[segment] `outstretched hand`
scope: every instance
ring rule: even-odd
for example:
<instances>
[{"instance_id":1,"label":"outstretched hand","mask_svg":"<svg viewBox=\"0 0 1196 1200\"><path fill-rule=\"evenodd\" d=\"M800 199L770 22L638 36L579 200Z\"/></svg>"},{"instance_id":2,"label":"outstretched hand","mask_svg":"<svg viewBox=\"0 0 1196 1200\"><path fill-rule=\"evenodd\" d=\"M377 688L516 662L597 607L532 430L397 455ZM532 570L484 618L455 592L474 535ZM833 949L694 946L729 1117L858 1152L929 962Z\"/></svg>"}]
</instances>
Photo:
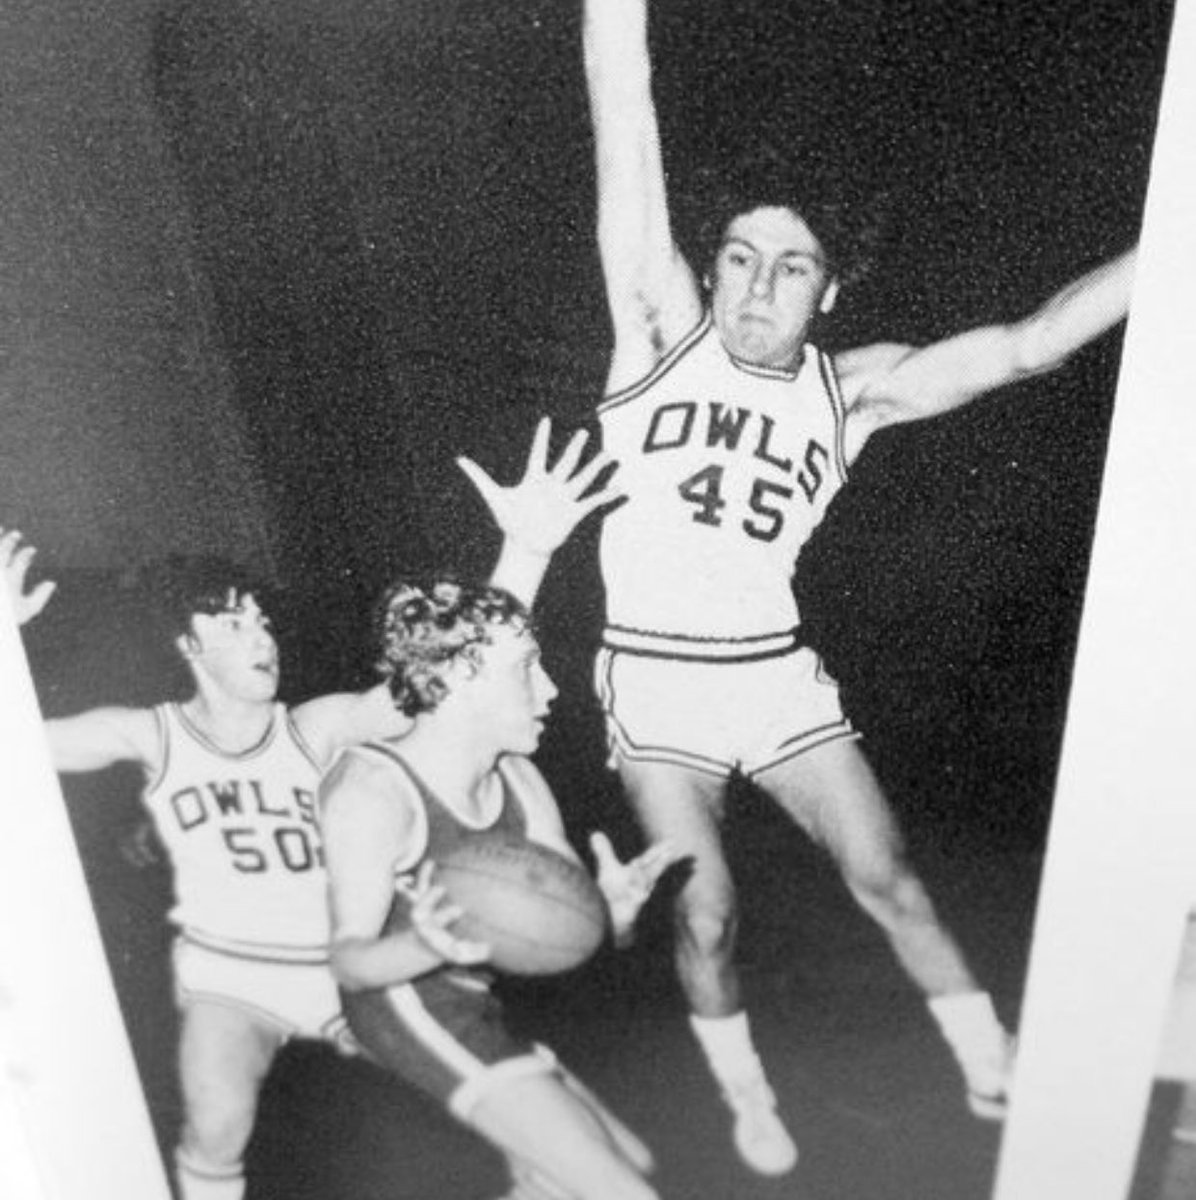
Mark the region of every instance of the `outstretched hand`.
<instances>
[{"instance_id":1,"label":"outstretched hand","mask_svg":"<svg viewBox=\"0 0 1196 1200\"><path fill-rule=\"evenodd\" d=\"M453 933L451 928L464 914L463 910L448 899L445 889L432 881L434 863L428 861L421 866L414 879L400 880L396 886L411 902L410 915L413 929L422 941L445 962L461 965L478 965L490 959L491 949L487 944L463 938Z\"/></svg>"},{"instance_id":2,"label":"outstretched hand","mask_svg":"<svg viewBox=\"0 0 1196 1200\"><path fill-rule=\"evenodd\" d=\"M521 480L512 486L502 486L471 458L459 456L456 463L476 487L506 538L530 553L549 558L587 514L622 497L623 493L608 479L598 490L590 491L598 478L614 461L602 450L583 465L578 466L590 436L585 430L575 433L554 465L548 466L552 421L546 417L538 423Z\"/></svg>"},{"instance_id":3,"label":"outstretched hand","mask_svg":"<svg viewBox=\"0 0 1196 1200\"><path fill-rule=\"evenodd\" d=\"M35 618L46 606L57 585L53 581L45 580L29 590L26 590L26 576L36 552L35 546L21 544L21 534L15 530L6 530L0 527L0 571L3 575L16 621L20 627Z\"/></svg>"},{"instance_id":4,"label":"outstretched hand","mask_svg":"<svg viewBox=\"0 0 1196 1200\"><path fill-rule=\"evenodd\" d=\"M616 945L626 944L637 916L661 877L680 857L667 842L655 842L646 851L624 863L617 858L609 838L599 831L590 836L590 846L596 862L596 881L606 900L610 913Z\"/></svg>"}]
</instances>

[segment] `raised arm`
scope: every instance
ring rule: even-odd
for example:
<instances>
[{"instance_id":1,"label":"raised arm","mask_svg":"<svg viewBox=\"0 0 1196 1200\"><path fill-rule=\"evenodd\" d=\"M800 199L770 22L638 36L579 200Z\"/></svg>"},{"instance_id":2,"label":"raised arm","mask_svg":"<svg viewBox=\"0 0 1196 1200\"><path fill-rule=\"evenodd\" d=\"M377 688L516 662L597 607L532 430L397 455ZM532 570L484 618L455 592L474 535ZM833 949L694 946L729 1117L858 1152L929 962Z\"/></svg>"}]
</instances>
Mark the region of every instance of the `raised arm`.
<instances>
[{"instance_id":1,"label":"raised arm","mask_svg":"<svg viewBox=\"0 0 1196 1200\"><path fill-rule=\"evenodd\" d=\"M1000 387L1047 373L1062 365L1072 354L1122 321L1128 310L1136 256L1132 249L1071 282L1030 315L1015 323L978 328L922 348L887 345L869 347L841 354L836 361L855 431L849 453L876 429L891 424L927 418L956 409Z\"/></svg>"},{"instance_id":2,"label":"raised arm","mask_svg":"<svg viewBox=\"0 0 1196 1200\"><path fill-rule=\"evenodd\" d=\"M622 494L609 477L598 488L594 485L614 463L603 451L581 464L589 436L584 430L575 433L554 464L548 465L552 424L546 417L538 423L520 482L510 486L500 485L473 460L463 457L456 461L480 493L505 539L490 582L511 592L531 608L552 556L586 515L617 500Z\"/></svg>"},{"instance_id":3,"label":"raised arm","mask_svg":"<svg viewBox=\"0 0 1196 1200\"><path fill-rule=\"evenodd\" d=\"M671 230L658 124L652 93L648 37L647 0L584 0L584 56L596 155L598 241L615 341L607 390L616 391L642 377L699 320L702 300L692 272L675 247Z\"/></svg>"},{"instance_id":4,"label":"raised arm","mask_svg":"<svg viewBox=\"0 0 1196 1200\"><path fill-rule=\"evenodd\" d=\"M13 614L19 627L23 626L41 613L56 589L56 584L48 579L31 588L27 586L27 575L36 553L36 548L28 544L23 544L21 532L0 526L0 571L3 575Z\"/></svg>"},{"instance_id":5,"label":"raised arm","mask_svg":"<svg viewBox=\"0 0 1196 1200\"><path fill-rule=\"evenodd\" d=\"M134 762L150 767L156 761L159 741L156 719L150 709L104 706L71 717L52 719L44 722L53 764L58 773L82 773L105 769L120 762ZM27 585L27 574L36 552L34 547L23 543L19 531L0 529L0 571L18 624L23 626L37 617L46 606L55 589L53 581L42 581L30 589Z\"/></svg>"}]
</instances>

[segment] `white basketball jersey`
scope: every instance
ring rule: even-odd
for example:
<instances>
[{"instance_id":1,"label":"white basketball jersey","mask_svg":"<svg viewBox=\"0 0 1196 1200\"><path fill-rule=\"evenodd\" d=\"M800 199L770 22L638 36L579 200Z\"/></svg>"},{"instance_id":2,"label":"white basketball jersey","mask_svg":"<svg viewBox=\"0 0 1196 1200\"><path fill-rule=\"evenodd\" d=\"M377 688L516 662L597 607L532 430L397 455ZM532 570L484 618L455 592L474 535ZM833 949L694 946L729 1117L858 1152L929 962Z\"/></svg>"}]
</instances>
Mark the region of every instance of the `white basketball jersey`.
<instances>
[{"instance_id":1,"label":"white basketball jersey","mask_svg":"<svg viewBox=\"0 0 1196 1200\"><path fill-rule=\"evenodd\" d=\"M293 961L326 961L330 929L323 856L316 820L316 791L320 774L315 758L294 727L285 706L276 703L268 731L257 745L240 754L227 754L209 742L174 703L156 707L163 752L159 774L148 782L143 797L174 867L175 904L169 917L189 938L213 948L257 958Z\"/></svg>"},{"instance_id":2,"label":"white basketball jersey","mask_svg":"<svg viewBox=\"0 0 1196 1200\"><path fill-rule=\"evenodd\" d=\"M782 652L794 645L799 616L790 583L798 554L847 478L843 444L844 408L829 357L807 344L800 368L790 371L744 364L728 354L709 316L641 382L604 400L599 409L605 447L621 464L616 479L629 498L605 517L600 554L608 608L605 641L612 647L687 658L744 660Z\"/></svg>"}]
</instances>

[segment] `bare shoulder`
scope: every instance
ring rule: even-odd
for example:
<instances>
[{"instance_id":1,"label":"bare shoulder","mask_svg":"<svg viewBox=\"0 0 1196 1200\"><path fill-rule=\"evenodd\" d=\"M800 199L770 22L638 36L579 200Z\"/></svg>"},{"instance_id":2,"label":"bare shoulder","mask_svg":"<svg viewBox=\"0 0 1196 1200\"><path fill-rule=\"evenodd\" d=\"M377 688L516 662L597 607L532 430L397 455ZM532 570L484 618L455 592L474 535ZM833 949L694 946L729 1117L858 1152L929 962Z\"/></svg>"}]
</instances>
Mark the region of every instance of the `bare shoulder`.
<instances>
[{"instance_id":1,"label":"bare shoulder","mask_svg":"<svg viewBox=\"0 0 1196 1200\"><path fill-rule=\"evenodd\" d=\"M642 268L638 274L630 274L627 283L617 290L608 284L608 298L615 337L607 386L608 393L618 392L644 379L701 321L704 309L700 290L689 266L680 255L673 253L666 267L652 271Z\"/></svg>"},{"instance_id":2,"label":"bare shoulder","mask_svg":"<svg viewBox=\"0 0 1196 1200\"><path fill-rule=\"evenodd\" d=\"M114 707L96 710L96 715L102 720L109 722L120 734L128 745L135 759L148 764L155 763L160 752L161 737L159 716L156 711L151 708Z\"/></svg>"},{"instance_id":3,"label":"bare shoulder","mask_svg":"<svg viewBox=\"0 0 1196 1200\"><path fill-rule=\"evenodd\" d=\"M337 755L321 779L320 788L321 806L325 809L351 804L358 808L385 802L398 791L394 772L379 754L349 748Z\"/></svg>"},{"instance_id":4,"label":"bare shoulder","mask_svg":"<svg viewBox=\"0 0 1196 1200\"><path fill-rule=\"evenodd\" d=\"M898 369L917 350L912 345L885 341L838 353L834 357L834 365L846 412L844 451L849 464L854 463L873 433L896 419L894 380Z\"/></svg>"},{"instance_id":5,"label":"bare shoulder","mask_svg":"<svg viewBox=\"0 0 1196 1200\"><path fill-rule=\"evenodd\" d=\"M291 718L299 732L323 763L328 763L338 751L350 745L402 735L409 726L409 720L396 710L384 685L379 685L364 691L327 694L302 703L291 710Z\"/></svg>"},{"instance_id":6,"label":"bare shoulder","mask_svg":"<svg viewBox=\"0 0 1196 1200\"><path fill-rule=\"evenodd\" d=\"M849 410L871 397L883 393L883 382L886 376L917 349L909 344L893 342L880 342L839 352L834 355L834 368L847 406Z\"/></svg>"},{"instance_id":7,"label":"bare shoulder","mask_svg":"<svg viewBox=\"0 0 1196 1200\"><path fill-rule=\"evenodd\" d=\"M325 839L357 842L380 838L394 845L402 842L418 820L418 800L410 791L400 773L393 769L382 755L361 749L350 748L339 754L321 780L319 791L321 822Z\"/></svg>"}]
</instances>

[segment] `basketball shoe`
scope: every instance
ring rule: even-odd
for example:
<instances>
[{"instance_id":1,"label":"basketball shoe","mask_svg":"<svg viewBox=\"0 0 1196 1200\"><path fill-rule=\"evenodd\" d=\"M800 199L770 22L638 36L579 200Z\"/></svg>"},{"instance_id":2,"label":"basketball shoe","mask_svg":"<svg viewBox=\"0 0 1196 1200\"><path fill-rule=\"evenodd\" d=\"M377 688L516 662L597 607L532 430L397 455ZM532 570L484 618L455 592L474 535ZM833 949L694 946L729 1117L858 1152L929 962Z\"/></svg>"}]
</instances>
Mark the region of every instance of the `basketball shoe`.
<instances>
[{"instance_id":1,"label":"basketball shoe","mask_svg":"<svg viewBox=\"0 0 1196 1200\"><path fill-rule=\"evenodd\" d=\"M955 1058L965 1082L967 1105L974 1116L986 1120L1003 1120L1007 1112L1012 1084L1016 1052L1016 1039L1006 1031L997 1018L988 993L972 992L934 997L928 1001L928 1006Z\"/></svg>"},{"instance_id":2,"label":"basketball shoe","mask_svg":"<svg viewBox=\"0 0 1196 1200\"><path fill-rule=\"evenodd\" d=\"M776 1097L763 1074L723 1085L722 1093L734 1117L733 1138L738 1153L748 1167L759 1174L773 1176L786 1174L796 1166L799 1151L777 1112Z\"/></svg>"}]
</instances>

